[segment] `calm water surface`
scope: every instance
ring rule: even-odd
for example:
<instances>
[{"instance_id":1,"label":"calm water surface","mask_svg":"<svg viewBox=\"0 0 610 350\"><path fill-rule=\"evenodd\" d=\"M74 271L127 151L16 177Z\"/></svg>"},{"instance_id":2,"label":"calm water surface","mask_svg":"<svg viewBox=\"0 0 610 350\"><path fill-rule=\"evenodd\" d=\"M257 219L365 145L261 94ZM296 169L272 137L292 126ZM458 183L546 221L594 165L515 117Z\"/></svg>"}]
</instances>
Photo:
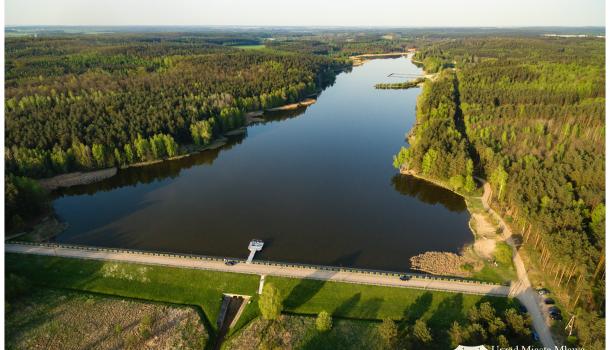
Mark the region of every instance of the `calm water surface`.
<instances>
[{"instance_id":1,"label":"calm water surface","mask_svg":"<svg viewBox=\"0 0 610 350\"><path fill-rule=\"evenodd\" d=\"M408 270L410 256L429 250L458 251L473 239L467 225L468 217L463 200L451 192L410 177L399 175L392 165L392 156L405 142L405 134L415 121L415 105L420 89L400 90L374 90L374 83L399 81L386 76L391 73L420 73L407 58L375 60L338 76L334 85L322 92L316 104L300 111L266 116L267 122L248 127L246 135L232 138L224 148L184 159L120 171L118 175L101 183L71 188L58 194L53 206L60 217L69 223L69 228L55 239L60 242L114 247L147 249L246 258L248 241L254 238L265 239L266 246L258 258L272 260L396 270Z\"/></svg>"}]
</instances>

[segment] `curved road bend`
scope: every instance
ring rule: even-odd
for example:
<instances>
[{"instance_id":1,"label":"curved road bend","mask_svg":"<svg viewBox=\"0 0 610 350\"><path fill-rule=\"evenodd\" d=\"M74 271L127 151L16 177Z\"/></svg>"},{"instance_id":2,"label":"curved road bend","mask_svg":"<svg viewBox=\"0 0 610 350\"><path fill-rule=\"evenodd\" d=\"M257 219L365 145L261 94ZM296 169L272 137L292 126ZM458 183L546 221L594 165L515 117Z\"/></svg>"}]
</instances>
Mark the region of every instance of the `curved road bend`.
<instances>
[{"instance_id":1,"label":"curved road bend","mask_svg":"<svg viewBox=\"0 0 610 350\"><path fill-rule=\"evenodd\" d=\"M531 317L533 326L540 338L541 343L547 348L555 349L555 343L548 325L546 321L539 303L537 293L533 288L527 275L527 271L522 260L512 237L512 231L500 215L494 210L490 208L489 203L492 194L491 185L478 177L478 179L484 183L484 193L481 199L485 210L492 214L500 223L503 229L503 236L508 244L513 248L513 263L517 272L518 281L511 286L511 296L515 296L527 309Z\"/></svg>"},{"instance_id":2,"label":"curved road bend","mask_svg":"<svg viewBox=\"0 0 610 350\"><path fill-rule=\"evenodd\" d=\"M302 267L295 267L239 263L229 267L222 261L206 260L184 257L159 256L126 252L115 252L93 251L83 249L62 247L57 248L17 244L5 244L5 253L15 253L32 254L73 258L113 261L148 264L238 273L312 279L330 281L397 287L402 287L438 291L456 292L461 293L507 297L510 292L510 287L506 286L475 283L471 282L449 281L430 279L413 278L408 281L402 281L395 276L375 275L355 272L322 270Z\"/></svg>"}]
</instances>

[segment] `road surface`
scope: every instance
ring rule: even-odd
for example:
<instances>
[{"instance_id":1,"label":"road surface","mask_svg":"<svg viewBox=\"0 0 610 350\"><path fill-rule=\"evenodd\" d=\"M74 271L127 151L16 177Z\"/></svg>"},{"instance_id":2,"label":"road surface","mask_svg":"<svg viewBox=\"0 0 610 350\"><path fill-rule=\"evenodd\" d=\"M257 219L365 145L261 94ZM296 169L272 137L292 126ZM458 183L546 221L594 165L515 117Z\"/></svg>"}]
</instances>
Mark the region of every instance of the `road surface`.
<instances>
[{"instance_id":1,"label":"road surface","mask_svg":"<svg viewBox=\"0 0 610 350\"><path fill-rule=\"evenodd\" d=\"M5 253L18 253L88 259L137 263L209 270L261 275L311 279L362 284L396 287L402 287L419 289L505 297L509 296L510 288L505 286L464 281L452 281L437 279L428 279L415 277L408 281L402 281L396 276L345 271L336 271L300 266L288 266L268 265L256 263L251 264L241 263L228 267L222 260L207 260L184 256L169 256L127 251L112 252L101 250L91 250L68 247L58 247L40 246L14 243L5 245Z\"/></svg>"},{"instance_id":2,"label":"road surface","mask_svg":"<svg viewBox=\"0 0 610 350\"><path fill-rule=\"evenodd\" d=\"M518 281L511 286L511 296L515 296L527 309L531 317L533 327L538 334L541 342L546 348L555 349L555 343L548 325L543 314L543 312L538 301L538 294L533 288L528 278L526 269L514 242L512 238L512 231L500 215L490 208L489 203L492 193L491 187L488 182L484 182L484 193L481 199L485 210L492 214L499 222L503 229L503 234L506 241L513 249L513 263L517 272Z\"/></svg>"}]
</instances>

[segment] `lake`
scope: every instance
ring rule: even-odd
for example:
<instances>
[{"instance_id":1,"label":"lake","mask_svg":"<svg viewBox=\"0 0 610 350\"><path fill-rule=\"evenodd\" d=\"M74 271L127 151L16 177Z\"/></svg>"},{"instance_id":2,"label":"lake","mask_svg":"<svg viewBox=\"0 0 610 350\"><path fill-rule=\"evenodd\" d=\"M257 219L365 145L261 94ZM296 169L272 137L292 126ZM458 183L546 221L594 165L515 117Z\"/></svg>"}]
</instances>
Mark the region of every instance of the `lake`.
<instances>
[{"instance_id":1,"label":"lake","mask_svg":"<svg viewBox=\"0 0 610 350\"><path fill-rule=\"evenodd\" d=\"M405 90L375 90L374 83L400 81L387 75L391 73L422 73L406 57L392 59L377 59L338 75L334 84L323 91L315 104L299 110L265 115L266 122L249 126L245 135L231 137L229 143L222 148L182 159L122 170L114 177L98 183L70 188L58 192L53 203L57 215L69 224L68 229L55 238L56 242L245 258L249 241L254 238L264 239L266 245L256 259L405 271L409 269L409 258L425 251L459 252L463 246L473 241L464 200L452 192L408 176L400 175L392 166L392 156L406 143L405 136L415 121L415 107L420 88Z\"/></svg>"}]
</instances>

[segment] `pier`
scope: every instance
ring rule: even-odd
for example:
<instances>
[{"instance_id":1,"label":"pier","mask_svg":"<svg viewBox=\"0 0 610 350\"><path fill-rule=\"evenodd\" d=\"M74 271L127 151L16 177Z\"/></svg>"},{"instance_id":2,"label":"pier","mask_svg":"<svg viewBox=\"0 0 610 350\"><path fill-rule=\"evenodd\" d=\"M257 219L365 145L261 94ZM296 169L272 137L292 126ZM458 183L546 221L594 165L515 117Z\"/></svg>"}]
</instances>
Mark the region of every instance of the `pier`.
<instances>
[{"instance_id":1,"label":"pier","mask_svg":"<svg viewBox=\"0 0 610 350\"><path fill-rule=\"evenodd\" d=\"M253 259L255 254L257 251L261 251L264 245L264 243L262 240L254 239L249 243L248 248L250 251L250 253L246 261L247 264L251 263Z\"/></svg>"}]
</instances>

